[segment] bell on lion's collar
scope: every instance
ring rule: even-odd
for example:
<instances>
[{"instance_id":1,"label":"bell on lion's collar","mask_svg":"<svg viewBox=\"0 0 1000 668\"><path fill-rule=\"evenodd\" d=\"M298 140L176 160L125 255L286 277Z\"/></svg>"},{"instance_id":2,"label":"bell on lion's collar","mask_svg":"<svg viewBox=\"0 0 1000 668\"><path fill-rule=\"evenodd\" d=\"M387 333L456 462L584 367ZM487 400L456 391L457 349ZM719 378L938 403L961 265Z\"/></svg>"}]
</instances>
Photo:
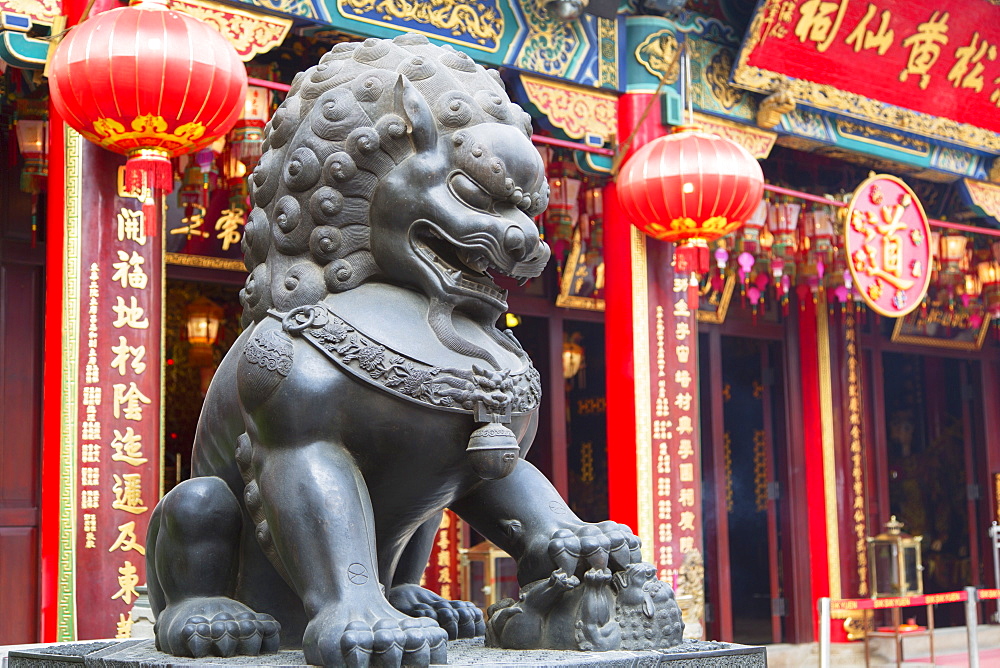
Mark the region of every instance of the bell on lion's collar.
<instances>
[{"instance_id":1,"label":"bell on lion's collar","mask_svg":"<svg viewBox=\"0 0 1000 668\"><path fill-rule=\"evenodd\" d=\"M469 456L470 464L477 475L486 480L496 480L507 476L513 471L517 463L520 453L518 443L514 433L507 427L497 422L491 422L477 429L471 434L466 452Z\"/></svg>"}]
</instances>

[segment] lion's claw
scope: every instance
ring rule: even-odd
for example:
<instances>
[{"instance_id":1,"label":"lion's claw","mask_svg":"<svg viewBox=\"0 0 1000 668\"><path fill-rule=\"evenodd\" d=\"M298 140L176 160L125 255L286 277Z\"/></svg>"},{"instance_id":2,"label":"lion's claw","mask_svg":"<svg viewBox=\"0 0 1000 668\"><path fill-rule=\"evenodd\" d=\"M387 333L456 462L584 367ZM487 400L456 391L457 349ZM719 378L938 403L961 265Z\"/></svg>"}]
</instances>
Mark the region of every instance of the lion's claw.
<instances>
[{"instance_id":1,"label":"lion's claw","mask_svg":"<svg viewBox=\"0 0 1000 668\"><path fill-rule=\"evenodd\" d=\"M482 636L485 632L485 625L481 610L468 601L449 601L417 585L407 584L392 587L386 597L395 609L412 617L429 618L436 621L438 625L446 631L450 640Z\"/></svg>"},{"instance_id":2,"label":"lion's claw","mask_svg":"<svg viewBox=\"0 0 1000 668\"><path fill-rule=\"evenodd\" d=\"M573 530L565 528L559 529L554 532L548 542L548 554L555 568L567 574L581 574L591 569L604 570L609 568L614 571L622 570L630 564L641 561L640 542L627 526L610 521L606 521L596 524L585 524Z\"/></svg>"},{"instance_id":3,"label":"lion's claw","mask_svg":"<svg viewBox=\"0 0 1000 668\"><path fill-rule=\"evenodd\" d=\"M226 657L238 655L254 655L277 652L280 641L280 625L269 615L256 613L237 601L222 597L188 599L167 607L159 616L155 629L157 649L177 655L201 658L211 655Z\"/></svg>"},{"instance_id":4,"label":"lion's claw","mask_svg":"<svg viewBox=\"0 0 1000 668\"><path fill-rule=\"evenodd\" d=\"M418 666L427 666L433 663L447 663L447 634L431 619L415 619L396 614L376 619L373 623L356 619L343 625L335 612L328 615L318 615L307 628L304 640L304 650L307 661L311 664L327 666L347 666L351 668Z\"/></svg>"}]
</instances>

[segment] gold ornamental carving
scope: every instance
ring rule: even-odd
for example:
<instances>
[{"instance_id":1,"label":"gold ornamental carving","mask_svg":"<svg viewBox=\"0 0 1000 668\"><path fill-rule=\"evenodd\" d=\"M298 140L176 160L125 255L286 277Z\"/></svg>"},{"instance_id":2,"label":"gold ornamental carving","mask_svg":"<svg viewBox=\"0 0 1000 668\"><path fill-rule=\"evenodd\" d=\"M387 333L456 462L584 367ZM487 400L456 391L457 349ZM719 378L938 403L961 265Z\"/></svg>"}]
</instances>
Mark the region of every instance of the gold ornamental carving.
<instances>
[{"instance_id":1,"label":"gold ornamental carving","mask_svg":"<svg viewBox=\"0 0 1000 668\"><path fill-rule=\"evenodd\" d=\"M728 49L723 48L716 51L711 57L708 64L704 68L704 77L713 98L726 110L731 110L738 105L743 98L745 93L729 84L729 75L732 69L734 57L732 52Z\"/></svg>"},{"instance_id":2,"label":"gold ornamental carving","mask_svg":"<svg viewBox=\"0 0 1000 668\"><path fill-rule=\"evenodd\" d=\"M695 124L704 130L735 142L739 144L749 151L754 158L759 159L767 158L777 139L776 133L751 126L739 124L696 112L694 116Z\"/></svg>"},{"instance_id":3,"label":"gold ornamental carving","mask_svg":"<svg viewBox=\"0 0 1000 668\"><path fill-rule=\"evenodd\" d=\"M949 119L918 112L891 105L827 85L789 77L789 90L798 104L864 120L923 136L941 139L972 148L1000 151L1000 134L981 128ZM767 12L758 10L739 55L732 79L736 85L760 93L769 93L775 79L782 78L783 74L751 66L748 62L750 55L761 42L767 30L766 24Z\"/></svg>"},{"instance_id":4,"label":"gold ornamental carving","mask_svg":"<svg viewBox=\"0 0 1000 668\"><path fill-rule=\"evenodd\" d=\"M291 29L293 19L286 19L233 8L205 0L169 0L170 8L184 13L206 22L214 28L234 46L242 61L247 62L281 44Z\"/></svg>"},{"instance_id":5,"label":"gold ornamental carving","mask_svg":"<svg viewBox=\"0 0 1000 668\"><path fill-rule=\"evenodd\" d=\"M756 119L758 126L765 129L771 129L780 123L782 115L794 111L796 104L787 79L782 79L774 88L772 92L761 102L758 108Z\"/></svg>"},{"instance_id":6,"label":"gold ornamental carving","mask_svg":"<svg viewBox=\"0 0 1000 668\"><path fill-rule=\"evenodd\" d=\"M667 85L676 83L679 77L680 65L679 55L681 50L680 44L672 31L665 29L650 34L637 48L634 55L637 61L652 75Z\"/></svg>"},{"instance_id":7,"label":"gold ornamental carving","mask_svg":"<svg viewBox=\"0 0 1000 668\"><path fill-rule=\"evenodd\" d=\"M456 37L463 36L470 37L481 46L496 50L504 31L504 21L502 13L479 2L458 0L438 0L429 2L425 0L337 0L337 9L345 16L376 12L384 18L382 25L389 25L396 28L412 28L412 24L423 24L442 31L447 31ZM426 33L433 37L447 39L446 35L435 33ZM410 25L400 25L396 22L403 22Z\"/></svg>"},{"instance_id":8,"label":"gold ornamental carving","mask_svg":"<svg viewBox=\"0 0 1000 668\"><path fill-rule=\"evenodd\" d=\"M585 89L554 82L522 73L521 77L527 97L539 110L547 116L550 122L574 139L584 139L595 136L600 137L603 144L616 135L617 123L617 98L614 94Z\"/></svg>"}]
</instances>

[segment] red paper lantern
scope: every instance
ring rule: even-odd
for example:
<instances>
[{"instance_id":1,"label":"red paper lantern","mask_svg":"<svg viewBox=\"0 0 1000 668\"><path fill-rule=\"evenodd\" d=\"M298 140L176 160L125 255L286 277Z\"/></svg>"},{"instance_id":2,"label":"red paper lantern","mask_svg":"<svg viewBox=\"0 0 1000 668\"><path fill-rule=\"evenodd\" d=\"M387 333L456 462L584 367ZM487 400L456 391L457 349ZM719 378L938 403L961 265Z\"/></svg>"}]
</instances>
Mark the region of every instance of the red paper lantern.
<instances>
[{"instance_id":1,"label":"red paper lantern","mask_svg":"<svg viewBox=\"0 0 1000 668\"><path fill-rule=\"evenodd\" d=\"M49 80L52 102L65 121L89 140L115 152L127 155L126 185L132 189L155 188L170 192L173 184L170 159L203 148L228 132L242 111L247 90L247 73L235 49L210 25L191 16L168 9L165 0L144 0L135 5L102 12L73 28L61 42L54 55Z\"/></svg>"},{"instance_id":2,"label":"red paper lantern","mask_svg":"<svg viewBox=\"0 0 1000 668\"><path fill-rule=\"evenodd\" d=\"M683 125L669 135L657 138L638 149L620 171L617 184L621 204L635 225L654 238L679 244L676 254L678 269L703 273L709 270L708 243L740 228L757 207L763 195L763 173L758 163L748 151L735 142Z\"/></svg>"}]
</instances>

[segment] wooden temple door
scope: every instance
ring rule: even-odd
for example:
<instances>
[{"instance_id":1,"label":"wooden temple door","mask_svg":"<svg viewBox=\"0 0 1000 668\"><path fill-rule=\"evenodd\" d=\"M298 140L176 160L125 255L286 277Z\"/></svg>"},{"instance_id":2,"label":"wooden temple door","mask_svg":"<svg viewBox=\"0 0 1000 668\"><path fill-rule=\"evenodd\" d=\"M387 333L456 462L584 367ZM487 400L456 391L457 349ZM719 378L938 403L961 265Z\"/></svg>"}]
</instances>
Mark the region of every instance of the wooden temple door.
<instances>
[{"instance_id":1,"label":"wooden temple door","mask_svg":"<svg viewBox=\"0 0 1000 668\"><path fill-rule=\"evenodd\" d=\"M781 346L780 342L723 335L713 328L702 338L702 405L706 555L706 579L709 637L749 644L787 642L784 626L787 604L781 512L785 441L784 428L785 418Z\"/></svg>"},{"instance_id":2,"label":"wooden temple door","mask_svg":"<svg viewBox=\"0 0 1000 668\"><path fill-rule=\"evenodd\" d=\"M925 593L951 592L991 582L992 557L985 548L987 530L993 518L990 508L994 493L988 443L997 438L986 429L990 403L995 402L995 388L989 386L982 363L970 354L939 355L900 346L873 356L881 368L873 369L876 382L876 411L883 423L876 433L875 465L878 494L878 521L883 522L892 514L904 523L903 532L922 536L923 586ZM964 625L962 606L948 603L937 607L934 618L938 626Z\"/></svg>"},{"instance_id":3,"label":"wooden temple door","mask_svg":"<svg viewBox=\"0 0 1000 668\"><path fill-rule=\"evenodd\" d=\"M39 556L42 358L44 270L44 245L31 240L31 196L18 191L19 169L0 169L0 239L0 600L4 605L0 617L0 645L39 641ZM7 151L6 142L15 141L11 132L0 144Z\"/></svg>"}]
</instances>

